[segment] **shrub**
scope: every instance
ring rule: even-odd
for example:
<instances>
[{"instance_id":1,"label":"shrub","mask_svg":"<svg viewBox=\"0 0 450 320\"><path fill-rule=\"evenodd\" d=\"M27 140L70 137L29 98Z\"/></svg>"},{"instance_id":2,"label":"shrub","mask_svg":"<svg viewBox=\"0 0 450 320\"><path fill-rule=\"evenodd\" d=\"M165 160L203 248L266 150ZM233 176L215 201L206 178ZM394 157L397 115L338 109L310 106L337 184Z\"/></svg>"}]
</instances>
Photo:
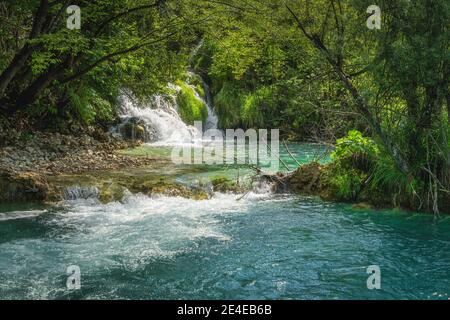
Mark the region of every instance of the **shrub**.
<instances>
[{"instance_id":1,"label":"shrub","mask_svg":"<svg viewBox=\"0 0 450 320\"><path fill-rule=\"evenodd\" d=\"M68 89L69 101L72 112L78 121L83 124L90 124L96 121L99 122L108 122L114 120L115 112L111 103L103 98L101 96L96 90L88 87L84 87L77 91Z\"/></svg>"},{"instance_id":2,"label":"shrub","mask_svg":"<svg viewBox=\"0 0 450 320\"><path fill-rule=\"evenodd\" d=\"M357 170L353 169L354 170L342 171L338 171L330 177L329 184L330 182L330 187L334 195L334 197L341 201L356 201L362 189L365 178L365 174L364 174Z\"/></svg>"},{"instance_id":3,"label":"shrub","mask_svg":"<svg viewBox=\"0 0 450 320\"><path fill-rule=\"evenodd\" d=\"M264 120L266 112L271 106L272 97L273 93L271 88L267 87L262 87L256 91L247 95L244 102L241 112L242 122L246 127L255 128L260 128L265 127L265 122Z\"/></svg>"},{"instance_id":4,"label":"shrub","mask_svg":"<svg viewBox=\"0 0 450 320\"><path fill-rule=\"evenodd\" d=\"M378 145L372 140L363 136L362 133L356 130L353 130L348 132L347 136L337 140L336 144L336 148L331 155L331 158L334 162L342 167L351 168L355 168L365 172L367 172L371 169L380 153Z\"/></svg>"},{"instance_id":5,"label":"shrub","mask_svg":"<svg viewBox=\"0 0 450 320\"><path fill-rule=\"evenodd\" d=\"M219 126L222 128L236 128L240 127L241 123L240 113L241 109L244 99L244 95L243 91L233 84L229 82L225 82L222 87L218 94L214 97L214 107L219 119Z\"/></svg>"}]
</instances>

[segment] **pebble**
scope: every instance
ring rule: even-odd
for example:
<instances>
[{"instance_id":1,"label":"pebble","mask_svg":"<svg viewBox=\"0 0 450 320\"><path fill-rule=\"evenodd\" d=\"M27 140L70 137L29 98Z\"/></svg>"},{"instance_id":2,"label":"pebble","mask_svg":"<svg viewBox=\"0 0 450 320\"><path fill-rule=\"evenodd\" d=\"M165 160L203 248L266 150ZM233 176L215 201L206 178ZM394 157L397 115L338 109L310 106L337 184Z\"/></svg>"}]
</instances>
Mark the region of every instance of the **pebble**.
<instances>
[{"instance_id":1,"label":"pebble","mask_svg":"<svg viewBox=\"0 0 450 320\"><path fill-rule=\"evenodd\" d=\"M64 135L57 133L48 133L36 132L31 140L25 142L16 140L0 149L0 169L9 169L15 171L34 171L51 175L76 173L80 173L93 170L102 170L117 169L130 166L139 166L153 163L155 159L141 158L130 159L131 157L117 155L114 151L138 145L126 142L110 136L106 134L102 137L105 142L100 142L91 137L84 135L77 137L70 135Z\"/></svg>"}]
</instances>

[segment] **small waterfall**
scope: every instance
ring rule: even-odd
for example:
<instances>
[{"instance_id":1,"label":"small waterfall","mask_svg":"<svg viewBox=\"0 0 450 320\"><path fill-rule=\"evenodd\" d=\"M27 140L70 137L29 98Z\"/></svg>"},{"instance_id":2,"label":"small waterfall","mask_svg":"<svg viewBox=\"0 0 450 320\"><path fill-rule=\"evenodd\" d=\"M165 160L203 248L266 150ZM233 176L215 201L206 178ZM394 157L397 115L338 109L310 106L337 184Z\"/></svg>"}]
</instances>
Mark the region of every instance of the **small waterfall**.
<instances>
[{"instance_id":1,"label":"small waterfall","mask_svg":"<svg viewBox=\"0 0 450 320\"><path fill-rule=\"evenodd\" d=\"M208 117L205 126L204 130L214 129L218 129L218 118L214 111L213 104L213 100L210 88L204 78L201 74L196 74L191 67L187 73L192 77L199 77L201 80L205 95L205 99L204 101L208 109ZM198 44L192 51L189 60L189 64L193 66L194 58L198 53L203 46L204 44L204 38ZM199 98L203 100L200 96Z\"/></svg>"},{"instance_id":2,"label":"small waterfall","mask_svg":"<svg viewBox=\"0 0 450 320\"><path fill-rule=\"evenodd\" d=\"M100 192L98 188L97 187L89 186L74 186L66 188L63 192L62 195L63 200L68 200L89 199L95 199L99 198Z\"/></svg>"},{"instance_id":3,"label":"small waterfall","mask_svg":"<svg viewBox=\"0 0 450 320\"><path fill-rule=\"evenodd\" d=\"M187 144L191 144L194 137L201 137L202 134L196 127L185 124L178 113L178 108L176 100L176 95L181 89L177 86L169 84L169 88L177 92L174 94L157 94L151 97L148 103L144 104L140 104L131 95L124 91L120 98L121 113L120 111L121 124L113 129L113 133L122 135L132 139L139 139L156 146L175 146ZM205 92L207 98L205 102L193 87L196 97L204 103L208 109L208 117L204 129L205 130L217 127L218 120L213 110L211 95L206 83Z\"/></svg>"},{"instance_id":4,"label":"small waterfall","mask_svg":"<svg viewBox=\"0 0 450 320\"><path fill-rule=\"evenodd\" d=\"M203 78L201 78L205 94L205 102L208 109L208 117L205 126L205 130L213 129L217 129L218 127L218 118L214 111L213 104L213 100L210 88L209 86Z\"/></svg>"},{"instance_id":5,"label":"small waterfall","mask_svg":"<svg viewBox=\"0 0 450 320\"><path fill-rule=\"evenodd\" d=\"M134 100L130 95L125 94L121 96L121 116L122 122L119 126L118 131L122 132L124 128L131 123L136 124L144 128L145 135L143 140L148 143L164 146L168 146L192 142L190 138L198 133L195 127L186 125L181 119L177 111L176 95L166 95L158 94L153 96L147 105L141 105Z\"/></svg>"}]
</instances>

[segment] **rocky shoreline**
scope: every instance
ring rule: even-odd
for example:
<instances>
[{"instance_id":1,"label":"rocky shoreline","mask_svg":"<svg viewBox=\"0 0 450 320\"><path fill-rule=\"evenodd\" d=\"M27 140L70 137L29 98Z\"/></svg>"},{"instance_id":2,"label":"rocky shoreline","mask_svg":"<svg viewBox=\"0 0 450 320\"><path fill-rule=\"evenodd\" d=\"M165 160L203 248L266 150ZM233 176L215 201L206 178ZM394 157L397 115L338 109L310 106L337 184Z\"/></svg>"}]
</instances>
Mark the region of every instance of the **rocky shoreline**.
<instances>
[{"instance_id":1,"label":"rocky shoreline","mask_svg":"<svg viewBox=\"0 0 450 320\"><path fill-rule=\"evenodd\" d=\"M50 188L47 182L49 177L64 174L80 174L103 170L113 170L145 166L163 160L159 158L129 156L121 154L117 151L138 146L143 143L139 141L126 141L99 130L89 133L85 133L78 135L65 135L57 133L37 132L25 139L18 136L17 132L11 131L2 142L3 146L0 147L0 202L45 201L48 197Z\"/></svg>"},{"instance_id":2,"label":"rocky shoreline","mask_svg":"<svg viewBox=\"0 0 450 320\"><path fill-rule=\"evenodd\" d=\"M132 157L120 154L116 151L123 149L135 147L140 145L141 141L126 141L104 133L102 135L92 136L85 134L79 136L37 132L29 140L23 141L18 141L13 145L10 144L0 148L0 170L16 172L27 172L31 171L46 175L71 174L82 173L86 171L119 169L120 168L145 165L156 160L152 158L142 157Z\"/></svg>"}]
</instances>

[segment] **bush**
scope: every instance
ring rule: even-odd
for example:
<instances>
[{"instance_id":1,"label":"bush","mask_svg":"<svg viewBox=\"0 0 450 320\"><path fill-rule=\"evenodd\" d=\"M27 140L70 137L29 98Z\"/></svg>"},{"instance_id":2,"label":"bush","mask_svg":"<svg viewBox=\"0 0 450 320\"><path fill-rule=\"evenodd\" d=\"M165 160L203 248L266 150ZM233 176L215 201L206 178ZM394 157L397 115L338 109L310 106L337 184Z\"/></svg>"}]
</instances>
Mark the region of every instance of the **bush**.
<instances>
[{"instance_id":1,"label":"bush","mask_svg":"<svg viewBox=\"0 0 450 320\"><path fill-rule=\"evenodd\" d=\"M214 107L219 119L219 127L228 129L237 128L241 127L241 116L240 118L241 109L244 99L244 92L236 86L229 82L225 82L222 87L218 94L214 97Z\"/></svg>"},{"instance_id":2,"label":"bush","mask_svg":"<svg viewBox=\"0 0 450 320\"><path fill-rule=\"evenodd\" d=\"M333 193L339 200L350 201L368 201L376 205L390 205L417 208L420 204L419 194L423 193L423 186L413 177L402 172L397 168L392 158L385 150L380 148L373 140L362 136L361 132L354 130L349 132L347 136L341 139L338 139L335 151L331 155L333 162L333 169L329 171L329 182Z\"/></svg>"},{"instance_id":3,"label":"bush","mask_svg":"<svg viewBox=\"0 0 450 320\"><path fill-rule=\"evenodd\" d=\"M330 177L329 184L334 197L341 201L353 201L357 200L360 193L362 189L365 178L365 174L357 170L353 169L354 170L342 171L338 171Z\"/></svg>"},{"instance_id":4,"label":"bush","mask_svg":"<svg viewBox=\"0 0 450 320\"><path fill-rule=\"evenodd\" d=\"M113 120L115 116L115 112L111 103L103 98L101 96L98 92L91 88L87 87L84 87L78 91L68 90L70 106L73 114L80 123L88 125L95 122L109 122Z\"/></svg>"},{"instance_id":5,"label":"bush","mask_svg":"<svg viewBox=\"0 0 450 320\"><path fill-rule=\"evenodd\" d=\"M331 156L332 160L338 162L347 160L357 154L365 155L368 157L376 157L377 154L379 154L379 149L377 144L372 140L363 136L362 133L357 130L350 130L347 136L337 140L336 143L336 148Z\"/></svg>"},{"instance_id":6,"label":"bush","mask_svg":"<svg viewBox=\"0 0 450 320\"><path fill-rule=\"evenodd\" d=\"M261 128L265 127L265 121L264 121L267 110L271 108L271 104L273 93L271 88L267 87L262 87L256 91L247 95L244 102L241 112L242 121L244 125L248 128Z\"/></svg>"}]
</instances>

